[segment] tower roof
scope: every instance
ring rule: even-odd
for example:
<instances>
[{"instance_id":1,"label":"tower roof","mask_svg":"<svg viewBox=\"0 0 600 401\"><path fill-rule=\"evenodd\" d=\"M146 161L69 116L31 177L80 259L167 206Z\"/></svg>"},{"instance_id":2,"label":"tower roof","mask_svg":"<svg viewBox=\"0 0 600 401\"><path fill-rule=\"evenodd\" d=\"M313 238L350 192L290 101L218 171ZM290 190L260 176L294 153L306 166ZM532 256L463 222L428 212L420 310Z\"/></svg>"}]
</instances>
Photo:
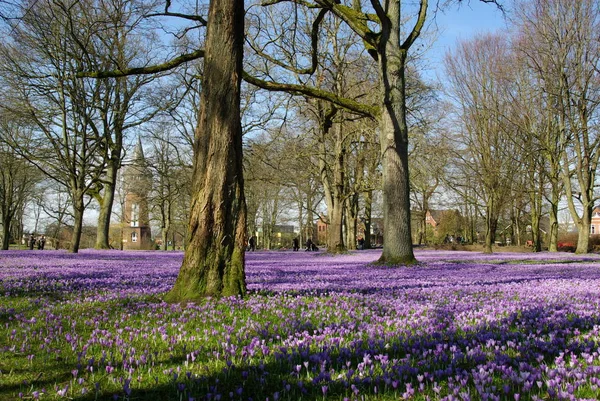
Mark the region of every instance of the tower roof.
<instances>
[{"instance_id":1,"label":"tower roof","mask_svg":"<svg viewBox=\"0 0 600 401\"><path fill-rule=\"evenodd\" d=\"M144 155L141 139L139 136L137 143L133 150L133 154L127 163L124 164L123 175L123 183L127 190L127 192L145 196L152 187L152 174Z\"/></svg>"},{"instance_id":2,"label":"tower roof","mask_svg":"<svg viewBox=\"0 0 600 401\"><path fill-rule=\"evenodd\" d=\"M132 164L144 165L146 161L145 158L143 151L143 148L140 135L139 137L138 135L138 140L136 146L135 146L132 160Z\"/></svg>"}]
</instances>

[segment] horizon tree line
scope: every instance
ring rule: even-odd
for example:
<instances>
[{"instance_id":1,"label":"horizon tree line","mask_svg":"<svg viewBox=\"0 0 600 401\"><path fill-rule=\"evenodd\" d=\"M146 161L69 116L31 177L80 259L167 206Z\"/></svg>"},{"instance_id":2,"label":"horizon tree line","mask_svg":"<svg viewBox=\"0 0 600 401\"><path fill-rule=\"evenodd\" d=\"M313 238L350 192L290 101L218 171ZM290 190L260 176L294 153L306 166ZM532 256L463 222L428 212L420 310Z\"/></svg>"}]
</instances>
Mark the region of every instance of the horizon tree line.
<instances>
[{"instance_id":1,"label":"horizon tree line","mask_svg":"<svg viewBox=\"0 0 600 401\"><path fill-rule=\"evenodd\" d=\"M450 170L453 176L441 184L453 190L469 210L486 218L486 251L491 251L500 214L531 215L539 246L539 219L546 201L550 200L552 220L563 188L572 214L580 230L577 252L587 252L591 214L596 197L593 189L598 159L593 99L596 69L594 39L596 24L594 0L577 3L553 0L554 8L537 1L520 4L514 28L523 41L487 38L464 46L447 61L453 91L451 123L441 130L429 110L441 107L431 88L419 78L415 47L427 20L428 1L422 0L404 27L399 1L343 4L326 0L314 2L274 1L260 5L231 0L204 8L172 11L169 4L145 4L141 9L126 1L82 9L63 3L35 3L9 30L10 40L0 48L4 59L0 68L3 89L2 109L20 129L3 134L4 143L70 192L75 231L72 251L78 251L77 237L85 209L93 197L102 207L98 247L102 249L116 176L123 159L122 132L143 125L159 115L173 116L182 101L171 96L193 86L162 76L202 58L199 112L191 118L198 122L193 141L190 220L185 258L177 284L169 296L170 300L193 299L203 295L231 295L244 292L244 249L247 236L242 146L243 124L262 114L269 119L285 110L283 121L305 121L303 133L315 140L317 174L311 178L321 186L331 228L328 250L341 253L350 247L360 211L370 221L370 197L377 188L382 189L386 241L380 263L396 265L413 263L409 164L429 148L427 138L416 152L408 137L428 136L441 146L451 143L451 161L439 171ZM167 24L161 19L182 18L192 23L174 36L200 31L201 40L174 40L180 55L160 63L152 34ZM306 184L296 187L298 214L310 218L319 194ZM439 186L439 174L427 176L422 168L419 200L424 209ZM137 41L149 34L145 52L138 52L125 37L129 32ZM280 103L268 112L250 107L257 98ZM273 98L242 84L242 80L257 88L281 93ZM233 47L224 55L216 50L226 37ZM521 69L489 68L517 64L515 60L530 63ZM517 103L545 105L529 113ZM544 52L540 42L552 48L561 43L560 52ZM269 126L259 119L247 132ZM14 43L30 46L26 55L17 50ZM143 96L141 89L166 97ZM566 24L576 27L560 38ZM150 86L157 78L163 86ZM514 57L518 48L525 57ZM209 18L217 13L228 18ZM102 22L104 29L93 31Z\"/></svg>"}]
</instances>

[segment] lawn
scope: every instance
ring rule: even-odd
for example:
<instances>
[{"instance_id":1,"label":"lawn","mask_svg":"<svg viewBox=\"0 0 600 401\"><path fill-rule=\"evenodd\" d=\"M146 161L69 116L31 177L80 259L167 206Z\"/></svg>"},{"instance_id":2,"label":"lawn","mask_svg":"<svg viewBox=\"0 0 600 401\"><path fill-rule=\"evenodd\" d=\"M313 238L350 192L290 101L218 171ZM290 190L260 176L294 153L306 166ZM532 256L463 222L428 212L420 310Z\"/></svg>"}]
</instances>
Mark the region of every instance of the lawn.
<instances>
[{"instance_id":1,"label":"lawn","mask_svg":"<svg viewBox=\"0 0 600 401\"><path fill-rule=\"evenodd\" d=\"M600 257L596 255L505 253L490 255L464 252L418 251L420 264L402 269L369 265L379 257L378 251L363 251L335 257L309 252L255 252L247 254L248 296L244 298L208 299L199 304L169 305L160 300L174 282L183 255L177 252L84 251L76 255L55 251L0 251L0 400L36 399L111 400L250 400L254 401L303 400L563 400L600 399Z\"/></svg>"}]
</instances>

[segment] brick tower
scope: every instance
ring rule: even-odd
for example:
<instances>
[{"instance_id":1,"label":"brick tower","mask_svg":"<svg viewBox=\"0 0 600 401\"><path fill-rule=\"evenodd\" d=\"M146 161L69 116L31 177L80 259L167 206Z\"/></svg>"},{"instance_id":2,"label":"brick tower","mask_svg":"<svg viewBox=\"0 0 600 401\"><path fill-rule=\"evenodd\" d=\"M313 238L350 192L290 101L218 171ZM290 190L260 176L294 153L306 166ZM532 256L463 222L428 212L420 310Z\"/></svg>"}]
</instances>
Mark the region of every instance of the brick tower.
<instances>
[{"instance_id":1,"label":"brick tower","mask_svg":"<svg viewBox=\"0 0 600 401\"><path fill-rule=\"evenodd\" d=\"M151 232L148 208L148 202L147 198L152 186L152 176L148 168L143 152L141 141L138 137L138 143L134 151L133 157L130 162L124 169L123 176L123 185L125 190L124 217L122 234L123 250L144 250L153 249L153 244L151 238Z\"/></svg>"}]
</instances>

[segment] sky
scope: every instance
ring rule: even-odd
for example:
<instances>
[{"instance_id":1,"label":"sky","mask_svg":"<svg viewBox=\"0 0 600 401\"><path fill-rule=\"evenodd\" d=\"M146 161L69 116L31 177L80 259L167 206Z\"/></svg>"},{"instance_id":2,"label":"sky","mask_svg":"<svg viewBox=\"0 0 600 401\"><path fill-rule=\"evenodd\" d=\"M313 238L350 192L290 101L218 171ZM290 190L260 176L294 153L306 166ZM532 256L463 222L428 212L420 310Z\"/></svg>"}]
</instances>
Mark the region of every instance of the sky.
<instances>
[{"instance_id":1,"label":"sky","mask_svg":"<svg viewBox=\"0 0 600 401\"><path fill-rule=\"evenodd\" d=\"M439 32L438 37L427 54L431 69L428 75L432 78L443 75L443 60L446 52L451 51L455 48L458 41L470 39L480 34L492 32L507 28L507 23L504 14L498 9L496 5L483 3L478 0L463 0L460 6L454 5L446 7L443 11L439 10L434 14L435 10L430 8L429 15L435 17L435 23ZM505 12L510 12L507 8Z\"/></svg>"},{"instance_id":2,"label":"sky","mask_svg":"<svg viewBox=\"0 0 600 401\"><path fill-rule=\"evenodd\" d=\"M446 7L443 11L434 12L435 2L429 8L429 21L434 23L439 31L437 40L432 45L426 55L430 69L422 72L426 78L437 81L444 81L443 60L446 52L455 48L457 41L471 38L479 34L490 32L506 28L506 22L503 14L495 5L482 3L478 0L462 0L460 6L454 5ZM85 224L94 224L97 217L97 212L88 209L85 218ZM31 229L34 223L26 222L26 230ZM509 3L505 0L504 3Z\"/></svg>"}]
</instances>

